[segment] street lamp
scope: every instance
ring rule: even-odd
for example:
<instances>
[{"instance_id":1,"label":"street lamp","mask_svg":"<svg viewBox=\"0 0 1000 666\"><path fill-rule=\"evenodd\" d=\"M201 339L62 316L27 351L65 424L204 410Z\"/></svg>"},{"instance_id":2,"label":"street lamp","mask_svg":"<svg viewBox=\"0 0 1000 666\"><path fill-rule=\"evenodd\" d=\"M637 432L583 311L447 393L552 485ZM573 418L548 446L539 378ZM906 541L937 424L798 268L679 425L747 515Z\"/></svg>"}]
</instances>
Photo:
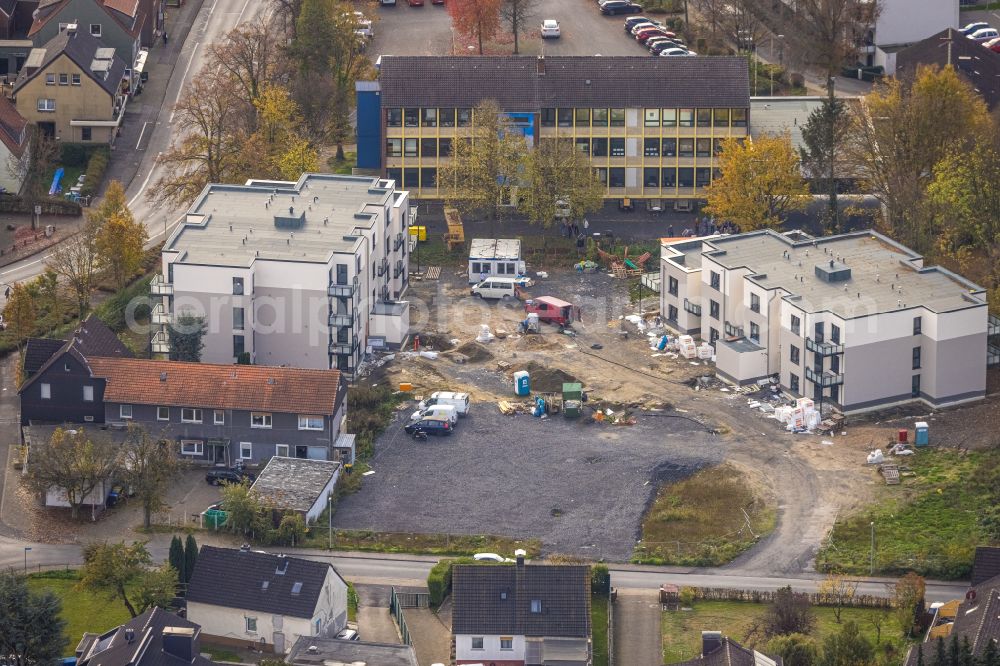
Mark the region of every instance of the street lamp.
<instances>
[{"instance_id":1,"label":"street lamp","mask_svg":"<svg viewBox=\"0 0 1000 666\"><path fill-rule=\"evenodd\" d=\"M774 76L773 67L769 70L770 86L770 96L774 96ZM779 45L781 50L781 56L779 56L779 68L781 65L780 61L783 61L783 43L784 35L780 33L777 37L779 41ZM770 52L769 57L772 58L772 64L773 66L774 46L774 36L772 32L770 40Z\"/></svg>"},{"instance_id":2,"label":"street lamp","mask_svg":"<svg viewBox=\"0 0 1000 666\"><path fill-rule=\"evenodd\" d=\"M332 550L333 543L332 524L332 493L328 495L328 549Z\"/></svg>"},{"instance_id":3,"label":"street lamp","mask_svg":"<svg viewBox=\"0 0 1000 666\"><path fill-rule=\"evenodd\" d=\"M26 575L27 573L27 553L32 550L32 547L24 547L24 571Z\"/></svg>"},{"instance_id":4,"label":"street lamp","mask_svg":"<svg viewBox=\"0 0 1000 666\"><path fill-rule=\"evenodd\" d=\"M870 576L872 576L874 571L874 565L875 543L875 536L874 521L870 521L871 533L871 543L870 566Z\"/></svg>"}]
</instances>

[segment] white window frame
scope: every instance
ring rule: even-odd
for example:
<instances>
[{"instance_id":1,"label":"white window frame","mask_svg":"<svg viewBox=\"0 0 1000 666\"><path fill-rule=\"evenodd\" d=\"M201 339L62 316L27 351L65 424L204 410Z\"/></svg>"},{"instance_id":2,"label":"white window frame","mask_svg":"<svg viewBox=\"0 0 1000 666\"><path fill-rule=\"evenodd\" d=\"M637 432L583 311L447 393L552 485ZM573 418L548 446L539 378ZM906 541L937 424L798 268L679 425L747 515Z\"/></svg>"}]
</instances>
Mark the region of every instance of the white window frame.
<instances>
[{"instance_id":1,"label":"white window frame","mask_svg":"<svg viewBox=\"0 0 1000 666\"><path fill-rule=\"evenodd\" d=\"M62 73L58 74L59 80L58 82L60 86L64 86L69 85L70 78L68 73Z\"/></svg>"},{"instance_id":2,"label":"white window frame","mask_svg":"<svg viewBox=\"0 0 1000 666\"><path fill-rule=\"evenodd\" d=\"M99 23L95 24L90 24L89 28L91 36L99 38L102 36L102 25ZM94 31L96 26L96 32Z\"/></svg>"},{"instance_id":3,"label":"white window frame","mask_svg":"<svg viewBox=\"0 0 1000 666\"><path fill-rule=\"evenodd\" d=\"M170 416L169 407L163 406L157 406L157 421L169 421ZM165 416L161 416L162 410L165 410Z\"/></svg>"},{"instance_id":4,"label":"white window frame","mask_svg":"<svg viewBox=\"0 0 1000 666\"><path fill-rule=\"evenodd\" d=\"M275 444L275 457L290 457L290 445L286 444ZM282 448L285 451L282 454Z\"/></svg>"},{"instance_id":5,"label":"white window frame","mask_svg":"<svg viewBox=\"0 0 1000 666\"><path fill-rule=\"evenodd\" d=\"M196 456L200 456L204 454L204 442L201 440L180 440L180 451L181 455ZM194 450L188 450L187 447L192 445L194 446Z\"/></svg>"},{"instance_id":6,"label":"white window frame","mask_svg":"<svg viewBox=\"0 0 1000 666\"><path fill-rule=\"evenodd\" d=\"M71 76L71 85L80 86L81 84L81 75L78 73L72 73Z\"/></svg>"},{"instance_id":7,"label":"white window frame","mask_svg":"<svg viewBox=\"0 0 1000 666\"><path fill-rule=\"evenodd\" d=\"M273 420L271 413L259 412L251 412L251 428L260 429L271 429ZM259 417L261 422L259 425L254 421Z\"/></svg>"},{"instance_id":8,"label":"white window frame","mask_svg":"<svg viewBox=\"0 0 1000 666\"><path fill-rule=\"evenodd\" d=\"M257 625L257 618L253 617L245 616L245 623L246 633L251 634L255 634L258 632Z\"/></svg>"},{"instance_id":9,"label":"white window frame","mask_svg":"<svg viewBox=\"0 0 1000 666\"><path fill-rule=\"evenodd\" d=\"M203 411L199 408L182 408L181 415L181 423L203 423ZM185 417L185 412L190 412L190 417Z\"/></svg>"},{"instance_id":10,"label":"white window frame","mask_svg":"<svg viewBox=\"0 0 1000 666\"><path fill-rule=\"evenodd\" d=\"M55 73L47 73L45 81L46 81L46 85L55 86L57 83L57 81Z\"/></svg>"},{"instance_id":11,"label":"white window frame","mask_svg":"<svg viewBox=\"0 0 1000 666\"><path fill-rule=\"evenodd\" d=\"M56 107L54 99L42 98L38 98L36 107L37 111L42 112L55 112Z\"/></svg>"},{"instance_id":12,"label":"white window frame","mask_svg":"<svg viewBox=\"0 0 1000 666\"><path fill-rule=\"evenodd\" d=\"M225 410L213 410L213 425L225 425Z\"/></svg>"},{"instance_id":13,"label":"white window frame","mask_svg":"<svg viewBox=\"0 0 1000 666\"><path fill-rule=\"evenodd\" d=\"M470 642L471 650L484 650L485 641L483 636L472 636ZM478 648L476 644L478 640Z\"/></svg>"},{"instance_id":14,"label":"white window frame","mask_svg":"<svg viewBox=\"0 0 1000 666\"><path fill-rule=\"evenodd\" d=\"M509 636L501 636L499 639L499 649L502 651L513 651L513 637ZM505 642L508 644L505 646Z\"/></svg>"},{"instance_id":15,"label":"white window frame","mask_svg":"<svg viewBox=\"0 0 1000 666\"><path fill-rule=\"evenodd\" d=\"M320 431L324 430L324 417L321 415L298 415L298 430L307 430ZM319 426L311 425L310 422L316 419L319 419Z\"/></svg>"},{"instance_id":16,"label":"white window frame","mask_svg":"<svg viewBox=\"0 0 1000 666\"><path fill-rule=\"evenodd\" d=\"M94 402L94 387L91 385L85 385L82 387L83 399L84 402ZM87 396L89 392L89 397Z\"/></svg>"},{"instance_id":17,"label":"white window frame","mask_svg":"<svg viewBox=\"0 0 1000 666\"><path fill-rule=\"evenodd\" d=\"M121 419L126 420L131 420L133 416L132 404L119 404L119 414Z\"/></svg>"},{"instance_id":18,"label":"white window frame","mask_svg":"<svg viewBox=\"0 0 1000 666\"><path fill-rule=\"evenodd\" d=\"M252 458L252 442L241 441L240 444L240 456L239 456L241 460L248 460ZM244 456L244 448L246 448L247 452Z\"/></svg>"},{"instance_id":19,"label":"white window frame","mask_svg":"<svg viewBox=\"0 0 1000 666\"><path fill-rule=\"evenodd\" d=\"M51 383L40 383L40 399L47 400L51 400Z\"/></svg>"}]
</instances>

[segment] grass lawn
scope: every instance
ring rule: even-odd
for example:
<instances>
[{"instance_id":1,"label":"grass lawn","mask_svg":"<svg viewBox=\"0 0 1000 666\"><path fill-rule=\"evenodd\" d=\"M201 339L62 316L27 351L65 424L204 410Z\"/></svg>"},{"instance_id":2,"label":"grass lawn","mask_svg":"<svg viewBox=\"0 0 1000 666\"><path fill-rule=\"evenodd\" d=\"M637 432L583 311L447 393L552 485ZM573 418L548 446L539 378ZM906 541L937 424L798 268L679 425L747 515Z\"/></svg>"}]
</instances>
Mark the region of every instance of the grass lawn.
<instances>
[{"instance_id":1,"label":"grass lawn","mask_svg":"<svg viewBox=\"0 0 1000 666\"><path fill-rule=\"evenodd\" d=\"M928 577L950 579L963 578L969 575L976 545L990 542L979 521L980 508L994 504L990 492L979 480L1000 464L1000 456L995 452L974 452L963 455L951 450L929 449L920 451L904 464L915 474L902 476L902 485L883 488L884 497L870 507L837 523L824 547L817 557L817 569L836 570L852 574L868 574L871 554L871 522L875 522L875 574L897 575L912 570Z\"/></svg>"},{"instance_id":2,"label":"grass lawn","mask_svg":"<svg viewBox=\"0 0 1000 666\"><path fill-rule=\"evenodd\" d=\"M203 643L201 645L201 652L208 654L210 659L215 662L227 662L240 663L244 660L238 654L226 648Z\"/></svg>"},{"instance_id":3,"label":"grass lawn","mask_svg":"<svg viewBox=\"0 0 1000 666\"><path fill-rule=\"evenodd\" d=\"M34 592L52 591L62 602L62 618L66 621L64 655L72 655L84 632L102 632L128 621L130 617L124 605L118 600L110 601L105 597L86 591L79 591L74 588L78 580L75 572L56 571L28 575L29 588Z\"/></svg>"},{"instance_id":4,"label":"grass lawn","mask_svg":"<svg viewBox=\"0 0 1000 666\"><path fill-rule=\"evenodd\" d=\"M357 164L357 155L356 151L345 151L345 161L340 161L336 160L335 156L330 158L326 164L332 173L346 175L352 175L352 170Z\"/></svg>"},{"instance_id":5,"label":"grass lawn","mask_svg":"<svg viewBox=\"0 0 1000 666\"><path fill-rule=\"evenodd\" d=\"M776 525L776 510L773 501L766 501L756 495L743 473L728 464L704 469L683 481L662 486L642 521L642 542L635 548L633 562L663 565L674 564L693 566L717 566L727 563L756 542L755 534L759 537L769 534ZM747 512L752 530L747 528L746 519L739 506Z\"/></svg>"},{"instance_id":6,"label":"grass lawn","mask_svg":"<svg viewBox=\"0 0 1000 666\"><path fill-rule=\"evenodd\" d=\"M608 639L608 609L609 601L607 597L601 596L591 596L591 608L593 657L593 666L609 666Z\"/></svg>"},{"instance_id":7,"label":"grass lawn","mask_svg":"<svg viewBox=\"0 0 1000 666\"><path fill-rule=\"evenodd\" d=\"M541 551L541 542L537 539L520 540L492 535L464 535L401 533L386 533L358 530L334 530L334 548L338 550L392 553L406 553L455 556L470 555L480 552L512 552L516 549L525 549L529 558L538 557ZM308 548L328 548L328 535L325 527L311 529L306 540L300 546Z\"/></svg>"},{"instance_id":8,"label":"grass lawn","mask_svg":"<svg viewBox=\"0 0 1000 666\"><path fill-rule=\"evenodd\" d=\"M663 613L661 626L662 632L664 663L669 664L694 658L701 652L701 631L719 631L739 642L745 642L750 624L765 611L767 605L744 602L711 601L695 602L693 611L672 611ZM878 614L889 614L882 627L881 644L889 643L902 650L898 637L899 631L888 610L845 608L842 613L841 623L852 620L857 623L860 630L873 644L876 640L876 631L869 619ZM826 636L839 631L832 608L815 608L817 623L812 635L820 645Z\"/></svg>"}]
</instances>

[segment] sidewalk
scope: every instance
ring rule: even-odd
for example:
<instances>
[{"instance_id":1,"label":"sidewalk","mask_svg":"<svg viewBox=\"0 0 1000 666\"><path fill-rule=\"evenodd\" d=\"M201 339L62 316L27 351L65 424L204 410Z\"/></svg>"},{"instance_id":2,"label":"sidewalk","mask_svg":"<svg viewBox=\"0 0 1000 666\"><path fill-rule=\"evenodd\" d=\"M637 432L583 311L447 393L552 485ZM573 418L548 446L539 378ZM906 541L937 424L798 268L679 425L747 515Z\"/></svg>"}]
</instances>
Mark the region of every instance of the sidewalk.
<instances>
[{"instance_id":1,"label":"sidewalk","mask_svg":"<svg viewBox=\"0 0 1000 666\"><path fill-rule=\"evenodd\" d=\"M111 159L104 183L119 179L127 190L137 174L145 154L146 147L160 115L170 113L174 100L165 100L169 83L194 20L202 6L204 0L189 0L181 7L169 7L166 22L166 30L170 40L165 46L160 39L151 47L146 67L149 76L140 93L129 101L119 134L111 152Z\"/></svg>"}]
</instances>

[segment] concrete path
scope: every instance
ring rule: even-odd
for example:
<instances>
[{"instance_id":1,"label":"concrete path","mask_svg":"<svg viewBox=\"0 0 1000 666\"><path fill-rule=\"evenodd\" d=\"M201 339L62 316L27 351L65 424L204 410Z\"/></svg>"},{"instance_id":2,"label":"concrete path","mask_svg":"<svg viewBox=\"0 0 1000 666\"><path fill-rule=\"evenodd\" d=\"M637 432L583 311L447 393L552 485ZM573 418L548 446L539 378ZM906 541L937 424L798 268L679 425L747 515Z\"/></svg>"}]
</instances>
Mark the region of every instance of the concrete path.
<instances>
[{"instance_id":1,"label":"concrete path","mask_svg":"<svg viewBox=\"0 0 1000 666\"><path fill-rule=\"evenodd\" d=\"M358 629L361 640L371 642L400 643L400 637L395 624L389 612L389 602L390 590L389 586L379 585L355 584L355 589L359 597L358 622Z\"/></svg>"},{"instance_id":2,"label":"concrete path","mask_svg":"<svg viewBox=\"0 0 1000 666\"><path fill-rule=\"evenodd\" d=\"M437 663L451 664L451 633L433 610L413 608L404 610L404 616L417 657L420 666L430 666Z\"/></svg>"},{"instance_id":3,"label":"concrete path","mask_svg":"<svg viewBox=\"0 0 1000 666\"><path fill-rule=\"evenodd\" d=\"M662 662L661 623L661 611L656 590L619 590L614 609L614 626L615 666L660 666Z\"/></svg>"}]
</instances>

